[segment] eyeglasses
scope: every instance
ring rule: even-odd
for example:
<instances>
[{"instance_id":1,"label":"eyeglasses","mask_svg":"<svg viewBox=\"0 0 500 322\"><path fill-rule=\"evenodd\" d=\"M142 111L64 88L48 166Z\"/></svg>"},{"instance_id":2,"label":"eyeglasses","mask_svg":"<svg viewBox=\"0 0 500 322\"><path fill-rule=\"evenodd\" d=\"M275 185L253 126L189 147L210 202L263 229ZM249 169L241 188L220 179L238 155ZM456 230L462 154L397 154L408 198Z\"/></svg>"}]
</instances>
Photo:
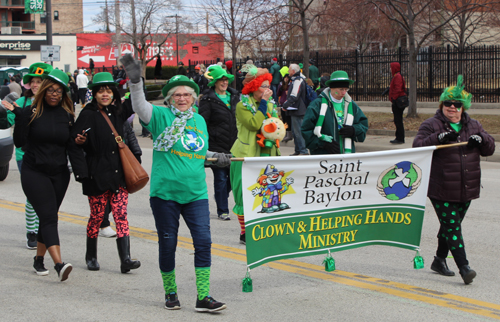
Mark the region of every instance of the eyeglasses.
<instances>
[{"instance_id":1,"label":"eyeglasses","mask_svg":"<svg viewBox=\"0 0 500 322\"><path fill-rule=\"evenodd\" d=\"M50 95L51 95L55 93L58 95L62 95L63 92L62 89L55 90L51 88L50 88L46 90L48 91L46 92Z\"/></svg>"},{"instance_id":2,"label":"eyeglasses","mask_svg":"<svg viewBox=\"0 0 500 322\"><path fill-rule=\"evenodd\" d=\"M453 105L456 109L457 107L457 109L462 107L463 105L463 103L459 102L448 101L444 101L443 104L446 107L451 107Z\"/></svg>"},{"instance_id":3,"label":"eyeglasses","mask_svg":"<svg viewBox=\"0 0 500 322\"><path fill-rule=\"evenodd\" d=\"M270 88L270 85L262 85L259 87L266 89Z\"/></svg>"},{"instance_id":4,"label":"eyeglasses","mask_svg":"<svg viewBox=\"0 0 500 322\"><path fill-rule=\"evenodd\" d=\"M172 97L174 97L176 99L181 99L179 98L187 99L192 96L190 93L185 93L181 94L179 93L175 93L177 94L173 94Z\"/></svg>"}]
</instances>

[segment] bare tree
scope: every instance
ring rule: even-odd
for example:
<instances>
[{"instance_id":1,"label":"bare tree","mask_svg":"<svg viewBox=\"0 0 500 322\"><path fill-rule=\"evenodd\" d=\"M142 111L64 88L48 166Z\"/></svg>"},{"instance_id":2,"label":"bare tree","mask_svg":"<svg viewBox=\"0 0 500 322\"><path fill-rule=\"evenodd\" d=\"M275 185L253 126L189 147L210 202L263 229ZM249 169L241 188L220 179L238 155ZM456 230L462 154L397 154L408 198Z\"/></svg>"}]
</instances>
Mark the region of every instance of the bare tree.
<instances>
[{"instance_id":1,"label":"bare tree","mask_svg":"<svg viewBox=\"0 0 500 322\"><path fill-rule=\"evenodd\" d=\"M178 3L173 0L161 1L163 0L130 0L127 2L121 2L121 12L119 20L108 14L106 8L103 8L103 12L94 19L94 22L104 23L108 20L110 25L114 26L116 33L121 34L121 42L132 44L136 56L142 63L142 72L145 77L146 65L151 61L160 50L161 46L165 43L174 29L174 23L170 20L165 19L168 9L174 8Z\"/></svg>"},{"instance_id":2,"label":"bare tree","mask_svg":"<svg viewBox=\"0 0 500 322\"><path fill-rule=\"evenodd\" d=\"M443 27L442 36L445 41L458 48L460 52L464 51L466 47L482 44L486 42L497 42L500 35L500 28L494 28L496 20L498 22L498 1L489 1L485 0L473 5L470 10L464 10L454 18L450 20L449 24ZM470 0L455 0L446 4L450 12L455 12L461 8L470 6ZM445 10L444 15L449 13Z\"/></svg>"},{"instance_id":3,"label":"bare tree","mask_svg":"<svg viewBox=\"0 0 500 322\"><path fill-rule=\"evenodd\" d=\"M244 44L260 36L262 34L253 28L254 23L260 16L264 7L269 2L262 0L246 0L242 1L232 0L202 0L203 7L205 5L208 23L215 31L223 37L225 43L229 45L232 53L232 59L236 62L236 56L239 48ZM232 70L232 74L236 73L236 64L233 64ZM199 18L204 19L204 17Z\"/></svg>"},{"instance_id":4,"label":"bare tree","mask_svg":"<svg viewBox=\"0 0 500 322\"><path fill-rule=\"evenodd\" d=\"M462 0L468 3L463 6L454 8L455 11L445 5L450 1L432 0L367 0L367 2L373 4L384 14L391 20L399 24L406 33L409 53L409 85L410 83L409 98L410 104L408 112L408 117L417 117L417 108L416 104L417 92L417 56L422 45L439 30L464 11L472 9L475 5L476 0Z\"/></svg>"},{"instance_id":5,"label":"bare tree","mask_svg":"<svg viewBox=\"0 0 500 322\"><path fill-rule=\"evenodd\" d=\"M254 43L258 46L258 50L261 57L271 55L276 57L280 54L284 54L290 42L291 36L291 26L283 21L286 21L288 17L288 13L286 12L286 8L281 7L277 7L266 15L261 15L254 23L254 28L261 36L255 39Z\"/></svg>"}]
</instances>

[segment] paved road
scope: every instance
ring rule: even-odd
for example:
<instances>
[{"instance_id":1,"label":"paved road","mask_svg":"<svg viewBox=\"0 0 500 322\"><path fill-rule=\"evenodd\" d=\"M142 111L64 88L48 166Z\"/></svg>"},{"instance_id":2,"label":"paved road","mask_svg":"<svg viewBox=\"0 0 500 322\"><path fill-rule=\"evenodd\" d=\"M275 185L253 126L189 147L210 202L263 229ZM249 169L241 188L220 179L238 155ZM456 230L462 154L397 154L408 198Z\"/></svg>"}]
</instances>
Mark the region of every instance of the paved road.
<instances>
[{"instance_id":1,"label":"paved road","mask_svg":"<svg viewBox=\"0 0 500 322\"><path fill-rule=\"evenodd\" d=\"M498 198L500 163L483 162L483 186L481 199L473 202L464 225L465 241L471 266L479 274L471 285L465 286L459 276L443 278L429 270L436 246L437 221L432 208L428 203L422 233L422 255L425 260L425 269L415 271L412 266L413 251L383 246L373 246L335 253L336 272L326 273L321 265L323 255L270 263L252 270L254 289L253 293L241 293L241 281L245 274L244 247L238 243L239 226L235 216L228 222L217 221L213 199L210 199L213 243L212 294L216 299L226 302L229 308L216 316L193 312L196 294L193 264L193 251L185 224L181 224L179 245L177 253L177 271L180 300L183 308L179 311L168 311L163 308L163 291L158 266L158 258L154 222L149 205L147 188L130 196L129 209L132 257L142 260L142 267L129 274L121 274L114 239L100 238L98 257L102 270L95 272L87 271L84 263L85 243L85 228L89 212L87 200L81 193L81 186L72 180L61 209L59 228L63 259L75 265L67 282L59 283L49 258L45 259L51 274L44 277L35 276L31 267L35 252L24 248L24 199L16 166L13 160L8 178L0 184L0 240L2 259L1 264L0 321L161 321L165 320L180 321L306 321L342 321L398 321L405 320L440 321L500 320L500 281L498 251ZM140 138L144 153L143 160L146 170L151 168L151 140ZM213 196L211 171L207 170L209 196ZM283 154L293 153L292 146L284 146ZM450 268L458 272L450 259Z\"/></svg>"}]
</instances>

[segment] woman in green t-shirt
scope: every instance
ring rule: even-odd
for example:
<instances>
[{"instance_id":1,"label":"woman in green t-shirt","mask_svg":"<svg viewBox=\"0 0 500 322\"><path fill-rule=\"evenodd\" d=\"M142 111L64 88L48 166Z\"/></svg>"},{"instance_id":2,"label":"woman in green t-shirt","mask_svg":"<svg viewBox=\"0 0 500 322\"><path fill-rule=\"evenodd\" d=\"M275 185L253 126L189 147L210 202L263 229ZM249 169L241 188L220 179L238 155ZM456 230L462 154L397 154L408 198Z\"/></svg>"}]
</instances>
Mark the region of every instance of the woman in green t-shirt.
<instances>
[{"instance_id":1,"label":"woman in green t-shirt","mask_svg":"<svg viewBox=\"0 0 500 322\"><path fill-rule=\"evenodd\" d=\"M217 301L209 295L210 286L211 244L210 222L205 169L205 157L218 159L215 164L222 167L230 165L230 155L208 151L208 136L207 127L203 117L193 111L193 106L199 94L199 86L184 75L177 75L170 79L162 90L166 107L154 106L146 101L142 85L140 65L131 55L125 55L121 60L129 77L132 106L142 124L152 133L153 143L153 159L150 188L150 202L155 220L159 242L159 263L165 291L165 309L180 309L175 276L175 256L180 215L183 217L190 231L195 251L194 260L198 295L195 310L203 312L212 312L226 309L225 304Z\"/></svg>"}]
</instances>

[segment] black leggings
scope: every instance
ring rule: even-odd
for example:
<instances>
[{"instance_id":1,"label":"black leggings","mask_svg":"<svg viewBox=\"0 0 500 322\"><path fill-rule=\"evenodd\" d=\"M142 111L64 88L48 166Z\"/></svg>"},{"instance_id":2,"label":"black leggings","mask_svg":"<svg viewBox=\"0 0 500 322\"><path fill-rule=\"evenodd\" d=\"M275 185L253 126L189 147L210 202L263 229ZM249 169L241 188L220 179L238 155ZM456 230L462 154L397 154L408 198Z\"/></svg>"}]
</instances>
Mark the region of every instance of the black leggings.
<instances>
[{"instance_id":1,"label":"black leggings","mask_svg":"<svg viewBox=\"0 0 500 322\"><path fill-rule=\"evenodd\" d=\"M70 174L67 167L62 167L60 172L50 175L32 168L25 162L23 162L21 174L21 181L24 192L26 196L31 203L39 218L38 242L43 243L48 248L54 245L60 245L58 233L58 211L66 192L70 179Z\"/></svg>"},{"instance_id":2,"label":"black leggings","mask_svg":"<svg viewBox=\"0 0 500 322\"><path fill-rule=\"evenodd\" d=\"M461 224L470 205L470 201L465 203L451 202L447 202L434 199L430 199L440 223L440 229L438 233L438 247L436 252L436 256L445 259L450 250L459 269L462 265L468 265L468 261L466 257L465 246L462 234L462 229Z\"/></svg>"}]
</instances>

